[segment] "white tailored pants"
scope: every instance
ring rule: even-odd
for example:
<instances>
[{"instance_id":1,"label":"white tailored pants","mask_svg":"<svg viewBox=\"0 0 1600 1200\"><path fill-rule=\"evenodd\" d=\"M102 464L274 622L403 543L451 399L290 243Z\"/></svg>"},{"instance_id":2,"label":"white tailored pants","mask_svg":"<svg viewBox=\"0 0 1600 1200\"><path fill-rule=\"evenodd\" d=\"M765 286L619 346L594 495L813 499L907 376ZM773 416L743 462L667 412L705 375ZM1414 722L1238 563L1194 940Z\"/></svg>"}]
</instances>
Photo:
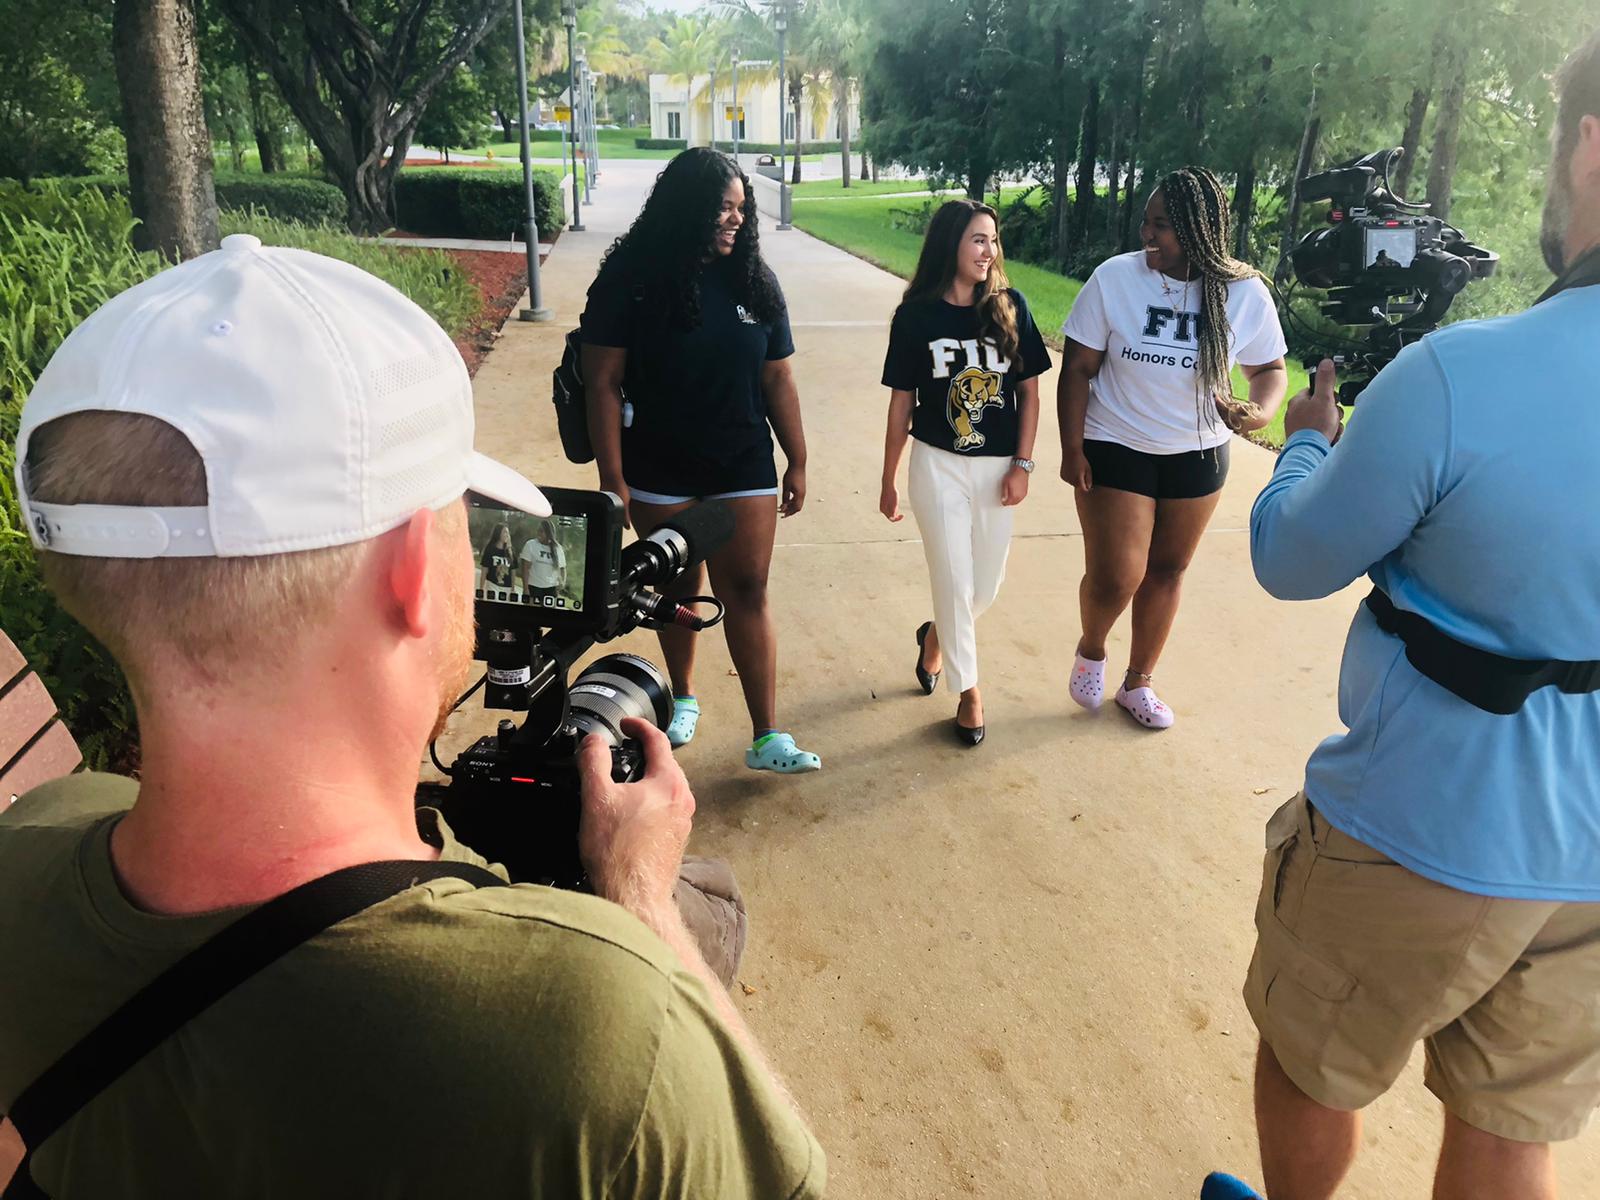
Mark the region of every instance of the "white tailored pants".
<instances>
[{"instance_id":1,"label":"white tailored pants","mask_svg":"<svg viewBox=\"0 0 1600 1200\"><path fill-rule=\"evenodd\" d=\"M1012 529L1013 510L1002 505L1002 483L1011 463L1010 457L990 456L967 457L912 439L908 485L910 505L920 528L929 574L938 640L943 656L943 675L952 691L963 692L979 683L975 622L996 598L1004 575Z\"/></svg>"}]
</instances>

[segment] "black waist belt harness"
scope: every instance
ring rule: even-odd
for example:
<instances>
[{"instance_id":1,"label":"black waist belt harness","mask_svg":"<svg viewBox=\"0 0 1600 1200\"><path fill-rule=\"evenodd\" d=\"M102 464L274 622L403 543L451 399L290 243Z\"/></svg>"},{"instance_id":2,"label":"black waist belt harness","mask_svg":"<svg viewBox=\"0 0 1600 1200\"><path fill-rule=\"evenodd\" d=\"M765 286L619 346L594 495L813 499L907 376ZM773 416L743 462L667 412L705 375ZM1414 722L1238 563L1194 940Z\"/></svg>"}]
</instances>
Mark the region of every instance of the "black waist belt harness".
<instances>
[{"instance_id":1,"label":"black waist belt harness","mask_svg":"<svg viewBox=\"0 0 1600 1200\"><path fill-rule=\"evenodd\" d=\"M1568 694L1585 694L1600 691L1600 661L1527 660L1511 658L1469 646L1442 632L1420 615L1397 608L1385 592L1375 587L1364 600L1381 629L1405 642L1407 659L1418 672L1481 710L1501 715L1515 715L1533 692L1551 685Z\"/></svg>"}]
</instances>

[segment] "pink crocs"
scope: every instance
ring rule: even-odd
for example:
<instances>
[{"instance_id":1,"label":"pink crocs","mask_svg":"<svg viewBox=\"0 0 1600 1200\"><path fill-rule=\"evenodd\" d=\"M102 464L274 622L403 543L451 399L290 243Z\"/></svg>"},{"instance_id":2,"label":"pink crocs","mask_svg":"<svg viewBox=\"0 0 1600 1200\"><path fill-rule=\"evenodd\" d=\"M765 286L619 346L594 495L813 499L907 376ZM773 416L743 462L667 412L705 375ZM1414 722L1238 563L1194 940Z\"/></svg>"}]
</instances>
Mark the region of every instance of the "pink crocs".
<instances>
[{"instance_id":1,"label":"pink crocs","mask_svg":"<svg viewBox=\"0 0 1600 1200\"><path fill-rule=\"evenodd\" d=\"M1116 693L1115 701L1140 723L1149 729L1168 729L1175 722L1175 716L1170 708L1158 698L1151 687L1143 686L1130 690L1123 688Z\"/></svg>"},{"instance_id":2,"label":"pink crocs","mask_svg":"<svg viewBox=\"0 0 1600 1200\"><path fill-rule=\"evenodd\" d=\"M1106 660L1092 660L1080 655L1076 655L1069 686L1069 693L1076 703L1092 711L1100 707L1103 700Z\"/></svg>"}]
</instances>

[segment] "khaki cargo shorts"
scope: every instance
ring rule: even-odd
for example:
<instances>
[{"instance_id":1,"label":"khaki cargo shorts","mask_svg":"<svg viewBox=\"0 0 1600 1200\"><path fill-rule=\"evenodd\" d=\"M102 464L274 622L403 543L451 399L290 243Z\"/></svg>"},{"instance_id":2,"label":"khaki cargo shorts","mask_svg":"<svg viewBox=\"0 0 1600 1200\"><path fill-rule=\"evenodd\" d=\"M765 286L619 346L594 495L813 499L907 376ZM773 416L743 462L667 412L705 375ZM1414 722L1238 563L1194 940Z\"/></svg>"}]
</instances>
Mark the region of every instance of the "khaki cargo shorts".
<instances>
[{"instance_id":1,"label":"khaki cargo shorts","mask_svg":"<svg viewBox=\"0 0 1600 1200\"><path fill-rule=\"evenodd\" d=\"M1256 915L1258 940L1245 985L1245 1000L1261 1035L1287 1074L1306 1095L1331 1109L1359 1110L1387 1090L1402 1072L1417 1041L1426 1041L1426 1085L1460 1120L1493 1134L1528 1143L1575 1138L1600 1102L1600 904L1515 900L1470 894L1423 878L1328 824L1302 794L1281 807L1268 824L1264 878Z\"/></svg>"}]
</instances>

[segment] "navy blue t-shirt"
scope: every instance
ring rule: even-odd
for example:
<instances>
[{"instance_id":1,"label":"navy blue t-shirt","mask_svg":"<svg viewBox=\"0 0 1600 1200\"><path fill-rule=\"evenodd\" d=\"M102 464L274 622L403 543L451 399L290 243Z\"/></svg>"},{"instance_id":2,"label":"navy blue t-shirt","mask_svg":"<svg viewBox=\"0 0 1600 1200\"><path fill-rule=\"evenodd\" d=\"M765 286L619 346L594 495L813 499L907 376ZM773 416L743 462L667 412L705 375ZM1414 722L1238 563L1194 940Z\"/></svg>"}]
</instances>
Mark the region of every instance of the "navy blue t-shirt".
<instances>
[{"instance_id":1,"label":"navy blue t-shirt","mask_svg":"<svg viewBox=\"0 0 1600 1200\"><path fill-rule=\"evenodd\" d=\"M762 376L764 365L795 353L785 306L772 321L763 322L736 300L724 262L707 263L700 276L700 321L694 329L683 329L668 317L659 299L637 281L620 256L612 255L591 286L581 324L584 343L628 350L623 390L633 418L622 430L623 473L628 487L667 495L695 497L776 487L777 475Z\"/></svg>"},{"instance_id":2,"label":"navy blue t-shirt","mask_svg":"<svg viewBox=\"0 0 1600 1200\"><path fill-rule=\"evenodd\" d=\"M1016 399L1016 386L1049 370L1052 360L1022 293L1009 289L1015 309L1019 348L1010 360L1001 357L991 338L980 338L977 307L953 305L941 298L904 303L894 314L882 378L883 386L915 393L911 435L929 445L961 455L1011 457L1017 453L1019 423Z\"/></svg>"}]
</instances>

